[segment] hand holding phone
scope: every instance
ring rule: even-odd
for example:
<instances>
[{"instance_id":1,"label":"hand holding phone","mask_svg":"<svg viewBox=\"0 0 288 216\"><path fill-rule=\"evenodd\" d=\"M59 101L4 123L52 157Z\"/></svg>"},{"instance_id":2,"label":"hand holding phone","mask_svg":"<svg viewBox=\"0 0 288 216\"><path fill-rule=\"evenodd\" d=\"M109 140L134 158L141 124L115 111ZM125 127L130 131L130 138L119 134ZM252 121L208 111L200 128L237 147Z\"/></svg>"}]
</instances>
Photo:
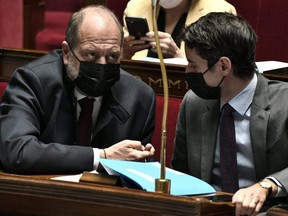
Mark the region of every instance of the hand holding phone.
<instances>
[{"instance_id":1,"label":"hand holding phone","mask_svg":"<svg viewBox=\"0 0 288 216\"><path fill-rule=\"evenodd\" d=\"M149 31L148 23L147 22L146 18L142 17L125 17L125 19L127 27L129 34L135 37L135 39L139 40L141 36L142 37L145 36Z\"/></svg>"}]
</instances>

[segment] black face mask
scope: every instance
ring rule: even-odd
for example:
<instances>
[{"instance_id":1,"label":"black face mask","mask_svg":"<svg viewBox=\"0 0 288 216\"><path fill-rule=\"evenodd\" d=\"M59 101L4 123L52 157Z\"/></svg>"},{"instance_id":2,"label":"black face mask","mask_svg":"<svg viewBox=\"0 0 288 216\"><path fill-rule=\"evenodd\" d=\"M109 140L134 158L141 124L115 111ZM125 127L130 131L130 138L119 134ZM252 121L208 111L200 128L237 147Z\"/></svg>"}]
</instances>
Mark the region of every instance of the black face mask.
<instances>
[{"instance_id":1,"label":"black face mask","mask_svg":"<svg viewBox=\"0 0 288 216\"><path fill-rule=\"evenodd\" d=\"M115 64L99 64L92 62L84 61L80 61L79 75L73 80L74 84L84 93L89 96L98 97L103 95L110 90L111 86L120 78L120 65L119 63Z\"/></svg>"},{"instance_id":2,"label":"black face mask","mask_svg":"<svg viewBox=\"0 0 288 216\"><path fill-rule=\"evenodd\" d=\"M205 72L201 73L185 73L186 79L188 83L190 89L198 96L204 99L220 99L220 89L219 87L225 77L222 78L217 87L211 87L206 84L205 80L203 75L208 72L210 68L208 68Z\"/></svg>"},{"instance_id":3,"label":"black face mask","mask_svg":"<svg viewBox=\"0 0 288 216\"><path fill-rule=\"evenodd\" d=\"M80 62L79 74L78 75L73 81L76 87L80 90L85 94L89 96L98 97L103 95L109 91L111 87L120 77L120 65L119 63L111 64L100 64L92 62L86 61L80 61L73 51L74 50L70 49L75 58Z\"/></svg>"}]
</instances>

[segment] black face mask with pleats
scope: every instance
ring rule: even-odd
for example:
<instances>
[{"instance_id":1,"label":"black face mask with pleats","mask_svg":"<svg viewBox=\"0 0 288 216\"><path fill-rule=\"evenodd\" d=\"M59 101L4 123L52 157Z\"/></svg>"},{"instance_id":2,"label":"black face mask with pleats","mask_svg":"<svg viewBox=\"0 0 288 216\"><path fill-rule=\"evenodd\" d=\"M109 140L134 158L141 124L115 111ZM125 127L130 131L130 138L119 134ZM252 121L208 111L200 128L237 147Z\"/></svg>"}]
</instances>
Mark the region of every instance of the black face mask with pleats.
<instances>
[{"instance_id":1,"label":"black face mask with pleats","mask_svg":"<svg viewBox=\"0 0 288 216\"><path fill-rule=\"evenodd\" d=\"M78 76L73 81L76 87L84 93L89 96L98 97L103 95L110 90L111 86L120 78L120 65L119 63L115 64L100 64L92 62L84 61L80 61L80 65L79 72Z\"/></svg>"},{"instance_id":2,"label":"black face mask with pleats","mask_svg":"<svg viewBox=\"0 0 288 216\"><path fill-rule=\"evenodd\" d=\"M190 89L198 96L204 99L220 99L220 85L224 79L226 77L223 77L217 86L218 87L211 87L207 85L203 75L209 71L209 69L202 73L194 73L196 72L190 73L192 72L185 73L186 80L188 83Z\"/></svg>"}]
</instances>

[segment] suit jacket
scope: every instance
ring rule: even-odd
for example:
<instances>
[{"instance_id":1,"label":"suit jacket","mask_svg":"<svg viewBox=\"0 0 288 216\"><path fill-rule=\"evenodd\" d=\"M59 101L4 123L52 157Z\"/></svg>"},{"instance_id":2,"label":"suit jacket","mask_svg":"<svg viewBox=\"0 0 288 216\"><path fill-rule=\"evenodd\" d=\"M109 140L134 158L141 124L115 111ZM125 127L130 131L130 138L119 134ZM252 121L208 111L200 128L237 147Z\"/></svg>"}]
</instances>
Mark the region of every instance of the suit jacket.
<instances>
[{"instance_id":1,"label":"suit jacket","mask_svg":"<svg viewBox=\"0 0 288 216\"><path fill-rule=\"evenodd\" d=\"M288 84L283 82L268 80L261 75L258 75L258 81L251 108L250 134L257 181L269 176L273 176L279 180L288 192L288 96ZM174 145L174 153L171 165L175 169L192 175L202 179L207 182L211 183L217 133L220 115L220 107L219 100L205 100L198 97L190 89L186 94L180 107L176 131L176 135Z\"/></svg>"},{"instance_id":2,"label":"suit jacket","mask_svg":"<svg viewBox=\"0 0 288 216\"><path fill-rule=\"evenodd\" d=\"M65 68L63 64L61 51L56 50L35 61L17 69L13 75L3 97L0 107L0 159L5 170L18 173L79 173L93 168L93 148L75 145L76 117L76 102L74 98L74 85L67 80ZM120 79L112 86L111 92L103 96L103 101L93 133L92 143L93 147L106 148L124 139L139 140L144 145L150 141L155 125L155 95L153 89L143 82L135 78L121 69Z\"/></svg>"},{"instance_id":3,"label":"suit jacket","mask_svg":"<svg viewBox=\"0 0 288 216\"><path fill-rule=\"evenodd\" d=\"M202 16L203 16L210 12L227 12L231 13L236 14L236 10L234 6L224 0L191 0L191 4L186 18L185 25L188 25L198 20ZM125 19L126 16L139 17L146 17L147 21L150 31L154 30L153 29L152 14L152 6L151 1L147 0L130 0L128 3L124 12L123 22L124 24L124 31L125 35L129 35L126 24ZM132 58L133 59L141 60L147 56L149 50L144 50L136 53ZM185 45L182 41L180 48L183 53L185 53Z\"/></svg>"}]
</instances>

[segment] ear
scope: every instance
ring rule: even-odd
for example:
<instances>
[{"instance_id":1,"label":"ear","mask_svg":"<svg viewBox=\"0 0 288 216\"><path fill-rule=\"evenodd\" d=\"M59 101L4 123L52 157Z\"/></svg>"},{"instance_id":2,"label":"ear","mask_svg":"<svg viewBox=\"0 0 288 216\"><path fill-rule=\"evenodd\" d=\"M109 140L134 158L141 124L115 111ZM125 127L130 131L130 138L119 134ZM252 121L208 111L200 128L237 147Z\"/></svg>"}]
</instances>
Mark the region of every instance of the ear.
<instances>
[{"instance_id":1,"label":"ear","mask_svg":"<svg viewBox=\"0 0 288 216\"><path fill-rule=\"evenodd\" d=\"M62 47L63 61L64 65L67 65L68 64L68 60L69 46L67 42L68 41L63 41L62 43Z\"/></svg>"},{"instance_id":2,"label":"ear","mask_svg":"<svg viewBox=\"0 0 288 216\"><path fill-rule=\"evenodd\" d=\"M232 64L229 58L227 57L222 57L219 59L219 63L220 62L223 75L227 76L232 70Z\"/></svg>"}]
</instances>

